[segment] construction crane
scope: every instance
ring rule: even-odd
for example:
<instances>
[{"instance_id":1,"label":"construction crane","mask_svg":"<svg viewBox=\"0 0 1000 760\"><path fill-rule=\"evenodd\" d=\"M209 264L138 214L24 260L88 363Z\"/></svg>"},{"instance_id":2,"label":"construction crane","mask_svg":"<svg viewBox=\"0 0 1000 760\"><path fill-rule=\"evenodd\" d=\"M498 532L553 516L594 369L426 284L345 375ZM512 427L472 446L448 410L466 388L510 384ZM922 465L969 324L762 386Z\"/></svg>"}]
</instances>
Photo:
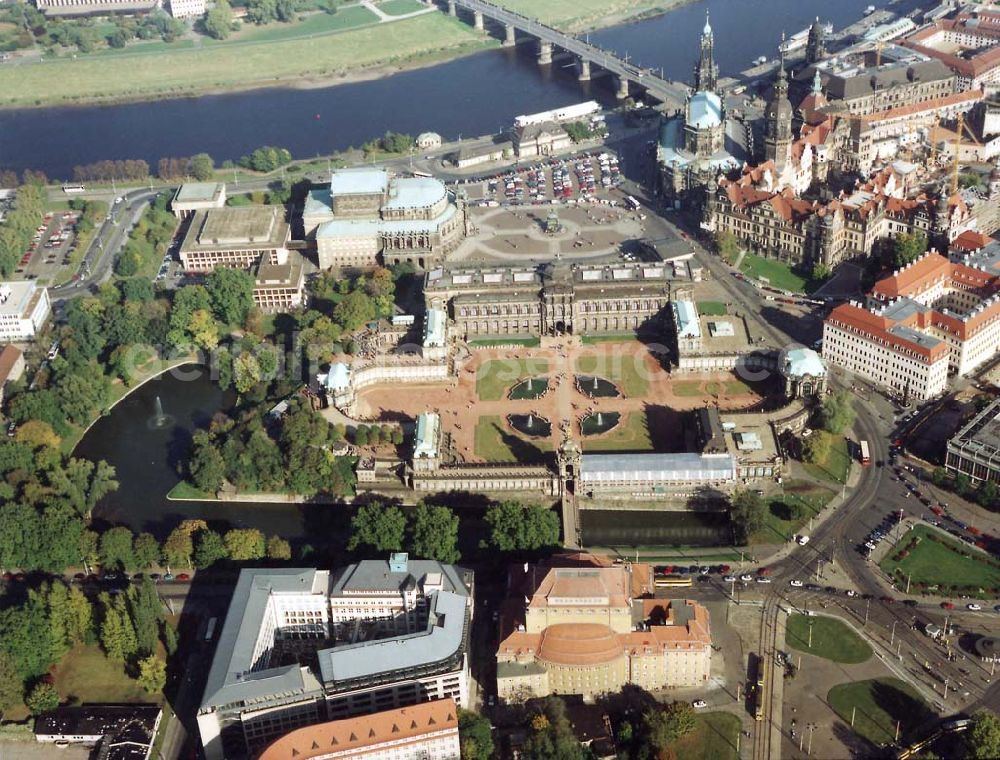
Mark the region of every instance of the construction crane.
<instances>
[{"instance_id":1,"label":"construction crane","mask_svg":"<svg viewBox=\"0 0 1000 760\"><path fill-rule=\"evenodd\" d=\"M875 51L876 53L875 64L876 69L880 66L882 53L885 44L883 40L880 39L875 41Z\"/></svg>"},{"instance_id":2,"label":"construction crane","mask_svg":"<svg viewBox=\"0 0 1000 760\"><path fill-rule=\"evenodd\" d=\"M930 147L929 164L932 168L936 162L937 154L937 147L936 134L939 121L939 116L935 112L930 134L930 141L931 145Z\"/></svg>"},{"instance_id":3,"label":"construction crane","mask_svg":"<svg viewBox=\"0 0 1000 760\"><path fill-rule=\"evenodd\" d=\"M951 194L954 195L958 189L961 142L964 130L974 144L981 147L981 143L966 122L964 112L959 112L957 119L956 135L954 149L955 153L953 162L952 173Z\"/></svg>"}]
</instances>

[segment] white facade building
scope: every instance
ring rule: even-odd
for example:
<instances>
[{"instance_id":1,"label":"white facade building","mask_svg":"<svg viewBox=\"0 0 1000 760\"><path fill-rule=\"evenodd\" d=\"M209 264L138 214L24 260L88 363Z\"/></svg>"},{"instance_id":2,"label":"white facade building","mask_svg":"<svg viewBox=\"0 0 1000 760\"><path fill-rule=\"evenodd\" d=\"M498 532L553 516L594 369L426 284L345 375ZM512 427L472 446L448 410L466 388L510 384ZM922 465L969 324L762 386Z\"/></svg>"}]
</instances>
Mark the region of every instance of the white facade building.
<instances>
[{"instance_id":1,"label":"white facade building","mask_svg":"<svg viewBox=\"0 0 1000 760\"><path fill-rule=\"evenodd\" d=\"M170 9L171 13L174 18L181 18L200 17L204 15L206 11L206 4L205 0L170 0Z\"/></svg>"},{"instance_id":2,"label":"white facade building","mask_svg":"<svg viewBox=\"0 0 1000 760\"><path fill-rule=\"evenodd\" d=\"M334 572L309 569L251 569L242 571L222 631L197 719L207 760L228 760L255 755L278 737L303 726L441 699L452 699L459 707L468 704L468 639L472 613L472 572L431 561L410 561L404 553L383 561L364 561Z\"/></svg>"},{"instance_id":3,"label":"white facade building","mask_svg":"<svg viewBox=\"0 0 1000 760\"><path fill-rule=\"evenodd\" d=\"M51 313L51 306L47 288L40 287L33 281L12 281L0 284L0 342L33 341L48 319Z\"/></svg>"}]
</instances>

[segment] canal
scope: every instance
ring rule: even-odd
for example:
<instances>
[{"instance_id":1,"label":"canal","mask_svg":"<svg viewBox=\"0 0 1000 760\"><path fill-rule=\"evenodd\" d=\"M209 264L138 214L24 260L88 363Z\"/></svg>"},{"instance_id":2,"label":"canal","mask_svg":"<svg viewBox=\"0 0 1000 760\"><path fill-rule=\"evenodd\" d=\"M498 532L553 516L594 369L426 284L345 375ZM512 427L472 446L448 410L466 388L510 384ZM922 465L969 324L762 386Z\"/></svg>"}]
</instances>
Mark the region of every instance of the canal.
<instances>
[{"instance_id":1,"label":"canal","mask_svg":"<svg viewBox=\"0 0 1000 760\"><path fill-rule=\"evenodd\" d=\"M237 158L264 144L285 146L297 157L308 157L356 146L388 130L414 134L431 129L450 139L492 133L511 124L516 114L540 111L595 97L610 103L611 91L602 79L580 86L571 67L538 68L531 45L519 45L517 49L488 51L457 60L378 79L315 89L275 88L238 93L115 105L47 108L0 111L0 168L39 169L54 177L69 178L73 166L105 159L144 159L154 168L159 158L207 152L218 162ZM699 0L660 16L591 33L590 40L620 53L639 65L662 69L667 77L688 81L698 53L698 38L708 9L715 34L715 55L723 75L735 75L759 55L774 56L782 29L791 34L807 26L817 14L839 29L857 20L871 0L844 0L831 4L820 0Z\"/></svg>"}]
</instances>

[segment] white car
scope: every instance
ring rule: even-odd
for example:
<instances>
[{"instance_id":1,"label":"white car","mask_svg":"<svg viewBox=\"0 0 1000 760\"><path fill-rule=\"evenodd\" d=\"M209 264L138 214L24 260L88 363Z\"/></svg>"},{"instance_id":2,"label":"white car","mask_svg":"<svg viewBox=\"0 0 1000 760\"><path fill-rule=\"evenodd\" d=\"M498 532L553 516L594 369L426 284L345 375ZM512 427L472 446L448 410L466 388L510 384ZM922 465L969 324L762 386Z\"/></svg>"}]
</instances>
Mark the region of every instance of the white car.
<instances>
[{"instance_id":1,"label":"white car","mask_svg":"<svg viewBox=\"0 0 1000 760\"><path fill-rule=\"evenodd\" d=\"M810 539L809 535L801 535L796 538L796 541L798 544L803 546L809 543Z\"/></svg>"},{"instance_id":2,"label":"white car","mask_svg":"<svg viewBox=\"0 0 1000 760\"><path fill-rule=\"evenodd\" d=\"M744 574L740 576L740 580L745 582L749 582L753 580L753 576L749 574Z\"/></svg>"},{"instance_id":3,"label":"white car","mask_svg":"<svg viewBox=\"0 0 1000 760\"><path fill-rule=\"evenodd\" d=\"M973 611L978 611L982 609L981 605L974 603L971 603L967 604L967 609Z\"/></svg>"},{"instance_id":4,"label":"white car","mask_svg":"<svg viewBox=\"0 0 1000 760\"><path fill-rule=\"evenodd\" d=\"M853 597L857 596L856 592L851 589L845 590L845 594L849 597Z\"/></svg>"},{"instance_id":5,"label":"white car","mask_svg":"<svg viewBox=\"0 0 1000 760\"><path fill-rule=\"evenodd\" d=\"M731 575L726 575L728 576L724 576L723 581L726 583L734 583L737 579L736 577Z\"/></svg>"},{"instance_id":6,"label":"white car","mask_svg":"<svg viewBox=\"0 0 1000 760\"><path fill-rule=\"evenodd\" d=\"M693 708L703 708L707 706L707 701L699 699L692 702Z\"/></svg>"},{"instance_id":7,"label":"white car","mask_svg":"<svg viewBox=\"0 0 1000 760\"><path fill-rule=\"evenodd\" d=\"M795 579L794 579L789 582L792 587L800 588L804 585L802 581Z\"/></svg>"},{"instance_id":8,"label":"white car","mask_svg":"<svg viewBox=\"0 0 1000 760\"><path fill-rule=\"evenodd\" d=\"M755 580L759 584L769 584L773 581L769 578L764 576L760 576Z\"/></svg>"}]
</instances>

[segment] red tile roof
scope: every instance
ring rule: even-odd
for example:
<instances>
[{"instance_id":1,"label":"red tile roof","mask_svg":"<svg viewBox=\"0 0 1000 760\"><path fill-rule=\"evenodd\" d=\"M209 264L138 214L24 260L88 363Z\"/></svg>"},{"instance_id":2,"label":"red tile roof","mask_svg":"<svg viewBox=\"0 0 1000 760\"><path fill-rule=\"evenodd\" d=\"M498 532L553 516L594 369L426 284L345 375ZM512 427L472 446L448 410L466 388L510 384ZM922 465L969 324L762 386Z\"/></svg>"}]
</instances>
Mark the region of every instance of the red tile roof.
<instances>
[{"instance_id":1,"label":"red tile roof","mask_svg":"<svg viewBox=\"0 0 1000 760\"><path fill-rule=\"evenodd\" d=\"M948 347L944 342L940 342L933 347L929 348L901 338L887 331L896 324L896 322L853 304L842 304L832 311L826 321L868 338L878 340L885 346L901 352L905 352L918 356L929 364L948 354Z\"/></svg>"},{"instance_id":2,"label":"red tile roof","mask_svg":"<svg viewBox=\"0 0 1000 760\"><path fill-rule=\"evenodd\" d=\"M387 742L407 740L417 741L426 734L458 728L457 707L453 699L447 698L358 717L327 722L295 730L274 742L264 751L258 760L307 760L336 752L360 750Z\"/></svg>"}]
</instances>

